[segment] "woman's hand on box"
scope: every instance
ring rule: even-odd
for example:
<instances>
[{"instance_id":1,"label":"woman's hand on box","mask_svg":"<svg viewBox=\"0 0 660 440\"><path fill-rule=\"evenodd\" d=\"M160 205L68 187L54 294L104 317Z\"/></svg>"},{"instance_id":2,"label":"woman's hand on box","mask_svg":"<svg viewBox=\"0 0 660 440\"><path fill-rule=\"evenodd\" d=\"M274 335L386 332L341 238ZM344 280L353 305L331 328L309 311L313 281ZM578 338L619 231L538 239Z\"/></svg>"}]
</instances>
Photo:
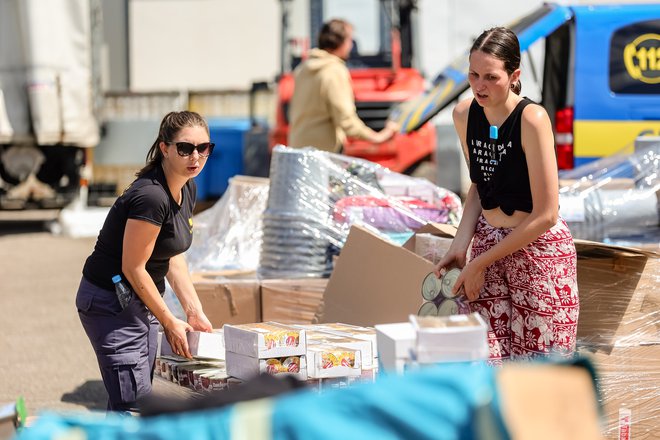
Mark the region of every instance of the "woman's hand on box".
<instances>
[{"instance_id":1,"label":"woman's hand on box","mask_svg":"<svg viewBox=\"0 0 660 440\"><path fill-rule=\"evenodd\" d=\"M203 312L199 312L193 315L189 315L187 318L188 323L195 331L211 332L213 329L212 325L210 321Z\"/></svg>"},{"instance_id":2,"label":"woman's hand on box","mask_svg":"<svg viewBox=\"0 0 660 440\"><path fill-rule=\"evenodd\" d=\"M194 330L189 324L177 318L174 318L167 323L163 323L164 332L168 342L175 354L188 358L192 358L187 341L187 332Z\"/></svg>"}]
</instances>

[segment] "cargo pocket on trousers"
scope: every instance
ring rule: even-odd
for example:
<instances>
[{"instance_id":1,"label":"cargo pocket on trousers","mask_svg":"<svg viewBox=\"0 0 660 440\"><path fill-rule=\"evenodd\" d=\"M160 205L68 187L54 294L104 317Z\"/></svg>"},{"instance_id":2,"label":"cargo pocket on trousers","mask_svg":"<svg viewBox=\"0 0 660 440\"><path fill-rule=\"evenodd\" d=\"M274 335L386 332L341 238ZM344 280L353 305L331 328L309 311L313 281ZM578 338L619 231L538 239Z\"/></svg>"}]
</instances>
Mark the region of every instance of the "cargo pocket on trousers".
<instances>
[{"instance_id":1,"label":"cargo pocket on trousers","mask_svg":"<svg viewBox=\"0 0 660 440\"><path fill-rule=\"evenodd\" d=\"M76 302L75 300L76 307L79 312L87 312L91 309L93 297L91 295L87 294L82 294L78 293L76 297Z\"/></svg>"},{"instance_id":2,"label":"cargo pocket on trousers","mask_svg":"<svg viewBox=\"0 0 660 440\"><path fill-rule=\"evenodd\" d=\"M131 403L137 400L138 393L142 387L142 376L138 370L140 359L140 352L131 352L111 354L107 354L107 367L112 375L114 384L112 391L108 390L110 399L113 403Z\"/></svg>"}]
</instances>

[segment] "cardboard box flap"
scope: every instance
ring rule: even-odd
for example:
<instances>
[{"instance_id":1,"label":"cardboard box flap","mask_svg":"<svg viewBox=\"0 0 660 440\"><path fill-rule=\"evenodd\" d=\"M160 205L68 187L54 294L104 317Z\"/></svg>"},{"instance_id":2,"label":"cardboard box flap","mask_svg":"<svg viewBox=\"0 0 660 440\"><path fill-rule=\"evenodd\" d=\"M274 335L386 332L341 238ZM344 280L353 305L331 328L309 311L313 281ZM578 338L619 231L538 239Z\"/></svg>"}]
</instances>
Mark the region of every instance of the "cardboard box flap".
<instances>
[{"instance_id":1,"label":"cardboard box flap","mask_svg":"<svg viewBox=\"0 0 660 440\"><path fill-rule=\"evenodd\" d=\"M574 242L578 253L584 256L597 255L610 255L615 254L623 256L634 255L642 255L648 257L660 258L660 253L655 251L645 249L641 249L623 246L614 245L580 239L575 239Z\"/></svg>"},{"instance_id":2,"label":"cardboard box flap","mask_svg":"<svg viewBox=\"0 0 660 440\"><path fill-rule=\"evenodd\" d=\"M325 306L319 318L319 322L342 322L366 326L372 326L378 323L389 322L399 322L407 320L409 314L416 314L422 302L420 291L423 278L433 270L433 264L409 250L393 244L361 227L353 225L348 237L334 268L325 293Z\"/></svg>"},{"instance_id":3,"label":"cardboard box flap","mask_svg":"<svg viewBox=\"0 0 660 440\"><path fill-rule=\"evenodd\" d=\"M450 238L454 238L458 229L454 226L445 224L435 223L432 222L422 226L416 230L414 235L403 244L403 248L410 250L414 250L416 242L416 234L425 233L436 235L443 237Z\"/></svg>"}]
</instances>

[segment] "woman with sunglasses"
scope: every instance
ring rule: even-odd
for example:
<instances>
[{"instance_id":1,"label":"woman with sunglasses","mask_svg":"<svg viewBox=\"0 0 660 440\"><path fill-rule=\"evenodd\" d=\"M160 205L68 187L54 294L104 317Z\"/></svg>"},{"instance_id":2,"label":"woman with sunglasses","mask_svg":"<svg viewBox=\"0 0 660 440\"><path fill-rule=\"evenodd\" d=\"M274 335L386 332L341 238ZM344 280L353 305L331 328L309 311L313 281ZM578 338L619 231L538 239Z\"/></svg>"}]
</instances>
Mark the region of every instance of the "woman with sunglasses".
<instances>
[{"instance_id":1,"label":"woman with sunglasses","mask_svg":"<svg viewBox=\"0 0 660 440\"><path fill-rule=\"evenodd\" d=\"M186 333L193 330L212 331L212 326L204 313L191 279L183 253L190 247L193 235L193 210L196 198L196 186L193 178L201 172L215 145L209 141L209 130L206 122L198 113L184 111L168 113L162 121L158 135L147 155L147 165L136 174L137 178L114 203L99 234L94 250L85 263L76 301L79 316L96 354L105 387L109 396L108 411L137 411L136 401L151 391L156 352L158 323L162 325L167 339L175 353L190 358ZM187 316L187 322L177 319L163 301L166 277L180 301ZM113 279L118 274L131 287L130 302L122 304L116 294Z\"/></svg>"}]
</instances>

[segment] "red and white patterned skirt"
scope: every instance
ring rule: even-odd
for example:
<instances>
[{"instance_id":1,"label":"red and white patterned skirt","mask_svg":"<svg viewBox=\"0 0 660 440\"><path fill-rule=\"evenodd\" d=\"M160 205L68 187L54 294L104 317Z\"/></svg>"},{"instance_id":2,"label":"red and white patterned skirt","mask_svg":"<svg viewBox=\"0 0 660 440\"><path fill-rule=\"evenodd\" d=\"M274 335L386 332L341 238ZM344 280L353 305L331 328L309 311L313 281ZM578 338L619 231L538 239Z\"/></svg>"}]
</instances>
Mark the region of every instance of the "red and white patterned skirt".
<instances>
[{"instance_id":1,"label":"red and white patterned skirt","mask_svg":"<svg viewBox=\"0 0 660 440\"><path fill-rule=\"evenodd\" d=\"M540 356L551 356L570 357L575 352L579 305L577 282L577 258L572 236L563 218L554 226L524 248L497 261L486 269L484 285L477 300L470 303L471 311L480 313L488 325L492 359L528 359ZM475 258L495 245L514 229L492 227L482 215L477 224L472 244L471 259Z\"/></svg>"}]
</instances>

